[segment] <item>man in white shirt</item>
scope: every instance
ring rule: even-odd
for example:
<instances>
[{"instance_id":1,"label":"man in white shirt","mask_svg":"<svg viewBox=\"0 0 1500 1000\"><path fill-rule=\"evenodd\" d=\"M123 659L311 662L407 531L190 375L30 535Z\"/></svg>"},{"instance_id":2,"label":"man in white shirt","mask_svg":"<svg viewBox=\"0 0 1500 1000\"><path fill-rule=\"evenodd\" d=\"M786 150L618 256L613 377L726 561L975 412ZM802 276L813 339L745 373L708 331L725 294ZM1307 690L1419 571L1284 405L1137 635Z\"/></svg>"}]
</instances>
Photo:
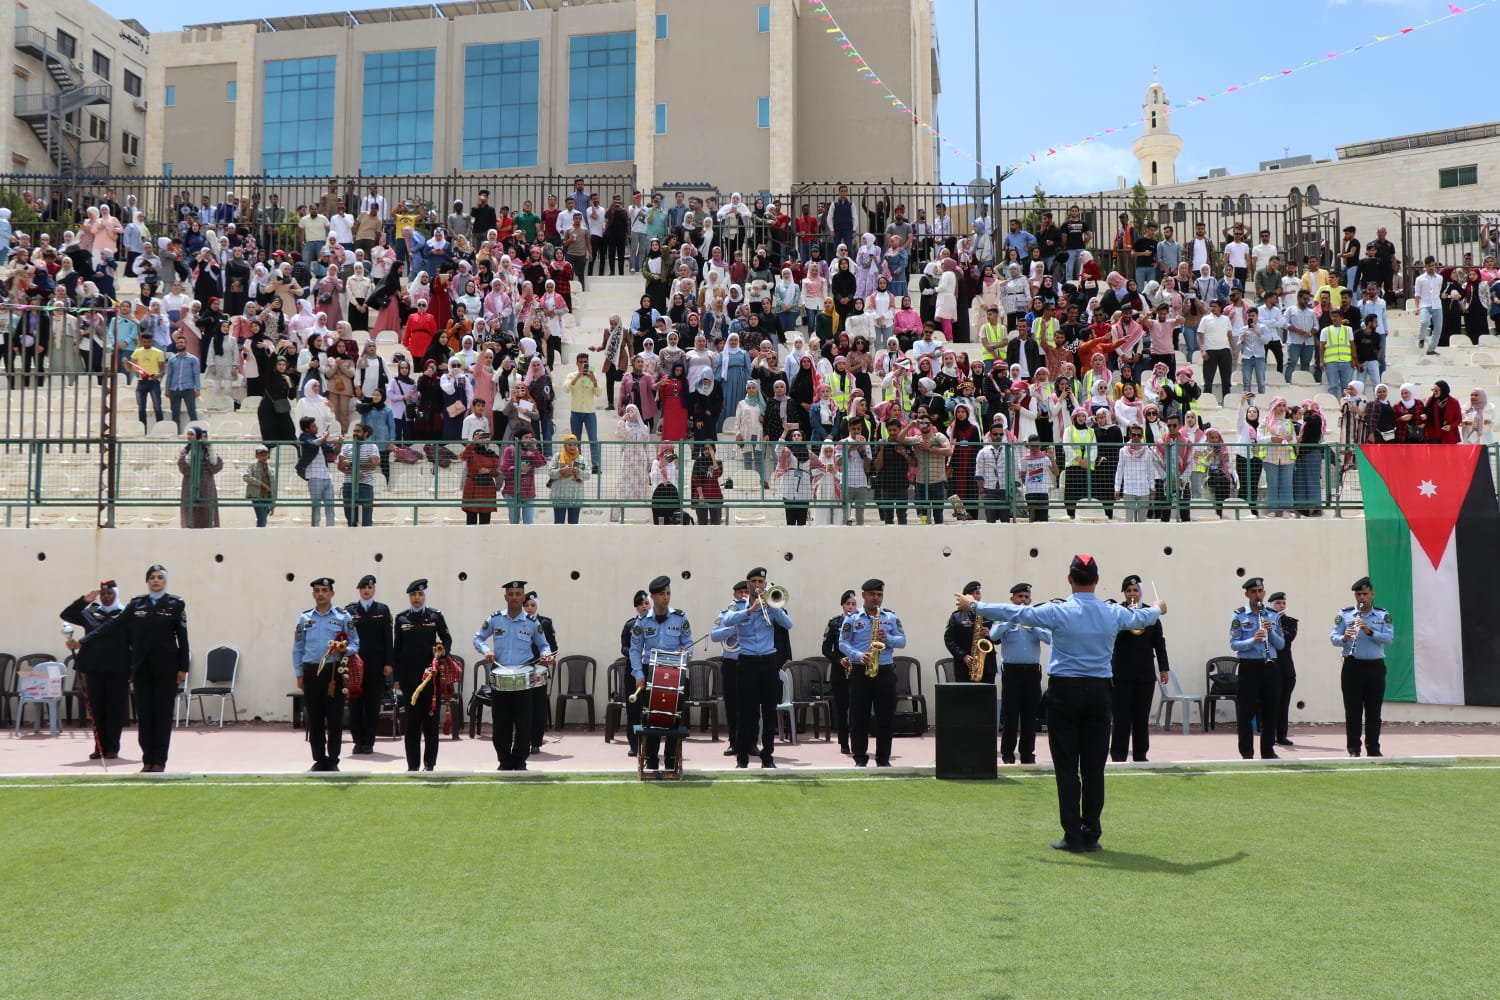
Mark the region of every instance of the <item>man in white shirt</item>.
<instances>
[{"instance_id":1,"label":"man in white shirt","mask_svg":"<svg viewBox=\"0 0 1500 1000\"><path fill-rule=\"evenodd\" d=\"M379 472L379 447L368 440L370 431L368 425L356 424L352 430L352 440L342 446L337 463L339 469L346 477L343 487L343 495L346 524L356 527L356 522L365 527L372 526L375 480ZM356 488L352 483L356 472L358 481Z\"/></svg>"},{"instance_id":2,"label":"man in white shirt","mask_svg":"<svg viewBox=\"0 0 1500 1000\"><path fill-rule=\"evenodd\" d=\"M1258 271L1267 269L1271 258L1279 255L1277 246L1271 242L1269 230L1262 230L1260 234L1260 242L1251 249L1251 255L1255 262L1255 269Z\"/></svg>"},{"instance_id":3,"label":"man in white shirt","mask_svg":"<svg viewBox=\"0 0 1500 1000\"><path fill-rule=\"evenodd\" d=\"M379 194L377 185L372 183L368 189L368 193L360 200L359 215L368 214L371 205L375 205L377 216L383 220L388 218L387 202L385 198Z\"/></svg>"},{"instance_id":4,"label":"man in white shirt","mask_svg":"<svg viewBox=\"0 0 1500 1000\"><path fill-rule=\"evenodd\" d=\"M593 254L588 266L588 272L591 277L597 264L599 276L605 275L606 255L604 248L604 235L606 216L604 207L600 204L598 195L591 195L591 202L585 210L586 225L593 250Z\"/></svg>"},{"instance_id":5,"label":"man in white shirt","mask_svg":"<svg viewBox=\"0 0 1500 1000\"><path fill-rule=\"evenodd\" d=\"M630 221L631 243L631 269L636 273L640 273L641 261L645 257L649 244L647 233L647 222L649 210L643 203L643 195L639 190L632 193L631 205L626 209Z\"/></svg>"},{"instance_id":6,"label":"man in white shirt","mask_svg":"<svg viewBox=\"0 0 1500 1000\"><path fill-rule=\"evenodd\" d=\"M1213 247L1206 235L1206 223L1198 222L1195 227L1195 234L1189 245L1189 251L1191 270L1194 275L1200 274L1203 266L1212 264Z\"/></svg>"},{"instance_id":7,"label":"man in white shirt","mask_svg":"<svg viewBox=\"0 0 1500 1000\"><path fill-rule=\"evenodd\" d=\"M1286 370L1283 346L1285 334L1285 318L1279 304L1279 292L1268 292L1259 311L1259 322L1267 354L1276 357L1278 373L1283 375L1289 383L1290 378Z\"/></svg>"},{"instance_id":8,"label":"man in white shirt","mask_svg":"<svg viewBox=\"0 0 1500 1000\"><path fill-rule=\"evenodd\" d=\"M1287 333L1287 360L1284 372L1286 380L1289 384L1300 362L1303 370L1313 374L1315 379L1321 374L1320 366L1315 371L1315 364L1317 355L1318 319L1310 304L1312 296L1305 290L1298 290L1296 297L1296 307L1287 311L1283 317Z\"/></svg>"},{"instance_id":9,"label":"man in white shirt","mask_svg":"<svg viewBox=\"0 0 1500 1000\"><path fill-rule=\"evenodd\" d=\"M1224 251L1227 265L1232 268L1235 279L1240 283L1241 287L1246 287L1250 276L1248 271L1250 255L1249 247L1242 239L1240 233L1236 230L1233 240L1226 245Z\"/></svg>"},{"instance_id":10,"label":"man in white shirt","mask_svg":"<svg viewBox=\"0 0 1500 1000\"><path fill-rule=\"evenodd\" d=\"M1380 287L1372 282L1366 285L1364 297L1359 304L1362 323L1365 317L1373 315L1377 317L1376 330L1380 337L1381 349L1379 362L1380 366L1380 376L1384 375L1385 368L1386 346L1388 332L1386 303L1380 292ZM1367 386L1373 396L1374 384Z\"/></svg>"},{"instance_id":11,"label":"man in white shirt","mask_svg":"<svg viewBox=\"0 0 1500 1000\"><path fill-rule=\"evenodd\" d=\"M330 232L334 240L341 244L347 251L352 253L354 246L353 229L355 220L347 211L344 202L340 200L335 214L328 218Z\"/></svg>"},{"instance_id":12,"label":"man in white shirt","mask_svg":"<svg viewBox=\"0 0 1500 1000\"><path fill-rule=\"evenodd\" d=\"M555 230L559 235L564 234L574 228L575 216L581 213L581 208L576 207L572 196L567 196L564 209L560 210L555 221Z\"/></svg>"},{"instance_id":13,"label":"man in white shirt","mask_svg":"<svg viewBox=\"0 0 1500 1000\"><path fill-rule=\"evenodd\" d=\"M1430 334L1431 344L1426 354L1436 356L1442 321L1442 315L1440 298L1443 280L1437 269L1435 257L1429 256L1424 260L1425 272L1417 277L1414 284L1414 293L1418 300L1420 311L1419 334L1419 348L1424 347Z\"/></svg>"}]
</instances>

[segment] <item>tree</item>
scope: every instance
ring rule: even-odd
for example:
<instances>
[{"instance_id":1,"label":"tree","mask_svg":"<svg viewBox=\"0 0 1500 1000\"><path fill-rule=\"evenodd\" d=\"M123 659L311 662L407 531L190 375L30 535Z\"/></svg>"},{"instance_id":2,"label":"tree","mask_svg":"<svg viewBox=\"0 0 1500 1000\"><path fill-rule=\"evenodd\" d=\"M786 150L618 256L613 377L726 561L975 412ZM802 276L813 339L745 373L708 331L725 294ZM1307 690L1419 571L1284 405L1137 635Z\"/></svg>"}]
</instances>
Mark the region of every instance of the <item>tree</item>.
<instances>
[{"instance_id":1,"label":"tree","mask_svg":"<svg viewBox=\"0 0 1500 1000\"><path fill-rule=\"evenodd\" d=\"M1049 209L1046 193L1039 183L1034 187L1032 208L1022 216L1021 223L1023 230L1035 234L1040 226L1041 214Z\"/></svg>"},{"instance_id":2,"label":"tree","mask_svg":"<svg viewBox=\"0 0 1500 1000\"><path fill-rule=\"evenodd\" d=\"M1147 188L1138 181L1131 190L1131 196L1128 208L1134 226L1137 232L1143 232L1152 212Z\"/></svg>"}]
</instances>

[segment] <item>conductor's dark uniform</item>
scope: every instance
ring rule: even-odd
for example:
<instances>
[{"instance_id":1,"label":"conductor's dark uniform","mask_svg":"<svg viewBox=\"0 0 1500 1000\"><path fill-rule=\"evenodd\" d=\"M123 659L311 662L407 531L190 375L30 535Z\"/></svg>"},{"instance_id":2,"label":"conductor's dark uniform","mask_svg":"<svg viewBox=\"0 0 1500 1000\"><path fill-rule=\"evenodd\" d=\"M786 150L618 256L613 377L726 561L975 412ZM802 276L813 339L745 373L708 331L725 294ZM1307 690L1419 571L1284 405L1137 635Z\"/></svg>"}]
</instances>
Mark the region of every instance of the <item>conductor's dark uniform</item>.
<instances>
[{"instance_id":1,"label":"conductor's dark uniform","mask_svg":"<svg viewBox=\"0 0 1500 1000\"><path fill-rule=\"evenodd\" d=\"M973 612L955 611L948 619L944 634L944 644L954 661L952 680L966 682L970 680L970 674L964 660L971 652L976 616ZM997 654L993 650L984 656L980 683L994 684L997 671ZM990 626L986 623L982 627L987 638Z\"/></svg>"},{"instance_id":2,"label":"conductor's dark uniform","mask_svg":"<svg viewBox=\"0 0 1500 1000\"><path fill-rule=\"evenodd\" d=\"M389 607L379 601L371 601L367 607L361 600L346 605L352 629L358 633L360 655L366 666L365 680L361 698L349 704L351 733L355 754L367 754L373 752L380 706L386 692L385 667L392 664L392 615Z\"/></svg>"},{"instance_id":3,"label":"conductor's dark uniform","mask_svg":"<svg viewBox=\"0 0 1500 1000\"><path fill-rule=\"evenodd\" d=\"M160 771L166 766L173 719L173 710L180 686L177 675L187 673L190 661L185 604L180 597L163 591L159 594L146 593L133 598L119 617L105 623L79 641L85 649L99 643L107 643L120 630L127 636L130 667L134 681L138 722L138 735L144 767Z\"/></svg>"},{"instance_id":4,"label":"conductor's dark uniform","mask_svg":"<svg viewBox=\"0 0 1500 1000\"><path fill-rule=\"evenodd\" d=\"M96 751L108 760L116 759L119 753L121 733L127 717L131 661L128 633L115 628L111 634L87 645L80 645L75 662L76 668L84 678L88 706L92 713L100 744ZM65 621L83 628L85 638L125 613L123 608L108 609L79 597L59 615Z\"/></svg>"},{"instance_id":5,"label":"conductor's dark uniform","mask_svg":"<svg viewBox=\"0 0 1500 1000\"><path fill-rule=\"evenodd\" d=\"M451 636L443 614L437 609L425 605L420 608L408 608L396 616L394 624L393 663L400 707L406 714L405 743L408 771L415 771L421 763L430 770L435 767L438 751L441 704L433 711L433 699L424 696L414 705L411 698L422 682L424 671L432 663L434 646L440 641L446 650L451 651ZM422 752L422 742L426 738L425 760Z\"/></svg>"},{"instance_id":6,"label":"conductor's dark uniform","mask_svg":"<svg viewBox=\"0 0 1500 1000\"><path fill-rule=\"evenodd\" d=\"M1116 636L1112 664L1112 722L1111 759L1117 763L1127 760L1146 761L1149 747L1149 719L1159 673L1169 670L1169 660L1162 626L1159 620L1144 628L1122 631Z\"/></svg>"}]
</instances>

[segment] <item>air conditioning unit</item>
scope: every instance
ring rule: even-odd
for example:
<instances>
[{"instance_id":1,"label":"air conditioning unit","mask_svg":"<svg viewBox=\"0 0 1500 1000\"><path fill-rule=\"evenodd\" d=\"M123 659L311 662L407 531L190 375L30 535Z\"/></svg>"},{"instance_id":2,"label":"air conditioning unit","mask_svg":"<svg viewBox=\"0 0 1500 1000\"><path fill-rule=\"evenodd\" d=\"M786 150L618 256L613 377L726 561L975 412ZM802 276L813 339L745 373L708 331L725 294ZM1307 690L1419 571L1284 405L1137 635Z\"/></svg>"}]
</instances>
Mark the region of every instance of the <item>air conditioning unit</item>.
<instances>
[{"instance_id":1,"label":"air conditioning unit","mask_svg":"<svg viewBox=\"0 0 1500 1000\"><path fill-rule=\"evenodd\" d=\"M133 103L135 110L142 112L146 112L148 108L148 101L143 97L136 97Z\"/></svg>"},{"instance_id":2,"label":"air conditioning unit","mask_svg":"<svg viewBox=\"0 0 1500 1000\"><path fill-rule=\"evenodd\" d=\"M65 120L62 124L62 131L66 134L76 137L81 137L81 127L77 124Z\"/></svg>"},{"instance_id":3,"label":"air conditioning unit","mask_svg":"<svg viewBox=\"0 0 1500 1000\"><path fill-rule=\"evenodd\" d=\"M133 154L123 154L123 162L128 166L136 166L138 162L138 157Z\"/></svg>"},{"instance_id":4,"label":"air conditioning unit","mask_svg":"<svg viewBox=\"0 0 1500 1000\"><path fill-rule=\"evenodd\" d=\"M79 74L85 74L87 67L84 61L76 58L72 63L72 69Z\"/></svg>"}]
</instances>

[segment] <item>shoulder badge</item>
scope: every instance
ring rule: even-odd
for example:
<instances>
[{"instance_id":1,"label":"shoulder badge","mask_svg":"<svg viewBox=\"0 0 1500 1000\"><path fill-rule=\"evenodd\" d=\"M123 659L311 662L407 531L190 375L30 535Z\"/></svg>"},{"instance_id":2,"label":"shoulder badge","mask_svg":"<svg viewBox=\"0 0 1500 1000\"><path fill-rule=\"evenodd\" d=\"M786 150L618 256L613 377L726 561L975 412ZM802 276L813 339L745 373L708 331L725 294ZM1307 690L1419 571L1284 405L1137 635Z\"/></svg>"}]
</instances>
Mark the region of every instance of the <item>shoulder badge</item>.
<instances>
[{"instance_id":1,"label":"shoulder badge","mask_svg":"<svg viewBox=\"0 0 1500 1000\"><path fill-rule=\"evenodd\" d=\"M1345 623L1343 612L1335 615L1333 624L1336 626L1344 625Z\"/></svg>"},{"instance_id":2,"label":"shoulder badge","mask_svg":"<svg viewBox=\"0 0 1500 1000\"><path fill-rule=\"evenodd\" d=\"M643 630L641 626L637 625L632 630L632 635L637 636L643 636Z\"/></svg>"}]
</instances>

